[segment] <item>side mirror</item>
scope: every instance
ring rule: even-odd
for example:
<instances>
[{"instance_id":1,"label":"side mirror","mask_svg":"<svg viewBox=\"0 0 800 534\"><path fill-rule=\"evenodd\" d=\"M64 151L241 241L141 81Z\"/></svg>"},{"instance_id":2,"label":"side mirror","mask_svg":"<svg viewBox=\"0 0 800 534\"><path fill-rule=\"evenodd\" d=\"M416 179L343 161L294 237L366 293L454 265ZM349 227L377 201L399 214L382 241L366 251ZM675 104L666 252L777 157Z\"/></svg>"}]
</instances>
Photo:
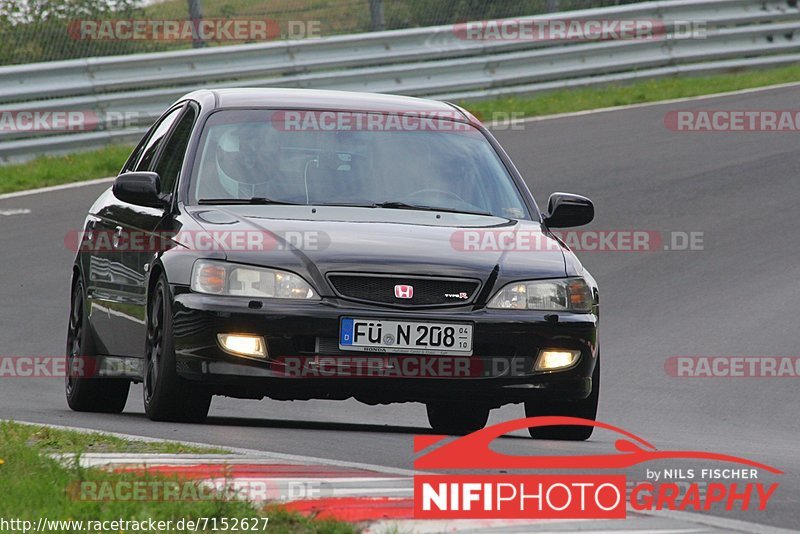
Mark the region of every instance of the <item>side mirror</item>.
<instances>
[{"instance_id":1,"label":"side mirror","mask_svg":"<svg viewBox=\"0 0 800 534\"><path fill-rule=\"evenodd\" d=\"M124 202L136 205L157 208L164 208L169 201L161 195L161 189L160 178L158 174L153 172L129 172L121 174L117 177L113 185L112 191L115 197Z\"/></svg>"},{"instance_id":2,"label":"side mirror","mask_svg":"<svg viewBox=\"0 0 800 534\"><path fill-rule=\"evenodd\" d=\"M585 197L573 194L556 192L551 195L548 202L548 212L544 217L544 224L551 228L563 228L581 226L587 224L593 220L594 216L594 207L592 201Z\"/></svg>"}]
</instances>

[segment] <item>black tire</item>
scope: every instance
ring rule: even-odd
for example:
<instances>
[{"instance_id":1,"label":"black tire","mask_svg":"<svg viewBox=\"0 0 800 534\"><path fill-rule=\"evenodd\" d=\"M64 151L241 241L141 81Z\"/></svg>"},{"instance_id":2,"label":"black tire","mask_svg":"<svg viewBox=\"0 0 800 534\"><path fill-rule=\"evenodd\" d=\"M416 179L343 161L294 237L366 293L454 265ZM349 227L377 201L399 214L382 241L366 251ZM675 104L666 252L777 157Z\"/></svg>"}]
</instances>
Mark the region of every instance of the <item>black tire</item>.
<instances>
[{"instance_id":1,"label":"black tire","mask_svg":"<svg viewBox=\"0 0 800 534\"><path fill-rule=\"evenodd\" d=\"M173 339L171 294L166 279L162 274L148 300L147 327L147 336L145 348L143 391L145 413L153 421L164 421L200 423L206 419L211 402L212 394L205 386L191 383L177 375Z\"/></svg>"},{"instance_id":2,"label":"black tire","mask_svg":"<svg viewBox=\"0 0 800 534\"><path fill-rule=\"evenodd\" d=\"M592 377L592 393L585 399L574 401L525 401L525 417L548 416L568 416L586 419L594 421L596 417L598 405L600 384L600 361L598 357ZM581 441L589 439L595 427L572 425L529 428L529 433L533 439Z\"/></svg>"},{"instance_id":3,"label":"black tire","mask_svg":"<svg viewBox=\"0 0 800 534\"><path fill-rule=\"evenodd\" d=\"M87 373L92 373L92 357L97 355L88 323L83 283L77 275L73 285L66 349L65 395L69 406L73 411L104 413L119 413L123 411L128 397L130 381L123 379L74 376L82 369Z\"/></svg>"},{"instance_id":4,"label":"black tire","mask_svg":"<svg viewBox=\"0 0 800 534\"><path fill-rule=\"evenodd\" d=\"M435 432L446 435L465 435L484 428L487 423L490 409L487 407L458 402L438 401L426 404L428 420L430 425Z\"/></svg>"}]
</instances>

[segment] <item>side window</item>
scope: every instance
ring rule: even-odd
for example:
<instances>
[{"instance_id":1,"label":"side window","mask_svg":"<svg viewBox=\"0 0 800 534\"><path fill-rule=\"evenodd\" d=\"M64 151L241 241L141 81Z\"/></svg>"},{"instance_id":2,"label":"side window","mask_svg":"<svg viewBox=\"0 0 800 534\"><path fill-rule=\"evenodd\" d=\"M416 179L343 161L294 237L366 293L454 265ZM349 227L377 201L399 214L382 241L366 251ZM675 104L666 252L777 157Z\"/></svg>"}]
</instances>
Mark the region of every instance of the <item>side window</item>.
<instances>
[{"instance_id":1,"label":"side window","mask_svg":"<svg viewBox=\"0 0 800 534\"><path fill-rule=\"evenodd\" d=\"M187 146L191 135L192 129L196 115L195 109L190 105L186 112L180 120L169 139L167 140L158 162L155 168L161 179L162 192L172 192L176 181L179 175Z\"/></svg>"},{"instance_id":2,"label":"side window","mask_svg":"<svg viewBox=\"0 0 800 534\"><path fill-rule=\"evenodd\" d=\"M145 132L145 134L129 157L124 166L121 173L130 172L134 171L137 162L140 158L145 146L146 146L150 136L151 131Z\"/></svg>"},{"instance_id":3,"label":"side window","mask_svg":"<svg viewBox=\"0 0 800 534\"><path fill-rule=\"evenodd\" d=\"M160 146L171 127L180 114L182 107L178 107L167 114L161 121L152 131L152 133L143 148L135 163L134 170L139 171L146 171L150 169L150 166Z\"/></svg>"}]
</instances>

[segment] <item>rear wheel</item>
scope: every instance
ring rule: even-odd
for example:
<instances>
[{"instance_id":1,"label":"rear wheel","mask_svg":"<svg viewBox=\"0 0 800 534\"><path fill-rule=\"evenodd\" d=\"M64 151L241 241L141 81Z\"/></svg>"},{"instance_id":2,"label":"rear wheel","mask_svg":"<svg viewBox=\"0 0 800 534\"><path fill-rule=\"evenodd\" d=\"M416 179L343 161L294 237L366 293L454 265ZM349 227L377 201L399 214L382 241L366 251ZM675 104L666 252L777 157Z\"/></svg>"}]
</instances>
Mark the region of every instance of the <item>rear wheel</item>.
<instances>
[{"instance_id":1,"label":"rear wheel","mask_svg":"<svg viewBox=\"0 0 800 534\"><path fill-rule=\"evenodd\" d=\"M488 407L448 401L426 403L428 420L433 430L438 433L448 435L464 435L482 429L486 425L490 411Z\"/></svg>"},{"instance_id":2,"label":"rear wheel","mask_svg":"<svg viewBox=\"0 0 800 534\"><path fill-rule=\"evenodd\" d=\"M205 386L191 383L177 375L173 338L171 297L166 278L162 275L149 299L147 319L147 333L143 383L144 409L150 420L200 423L205 420L210 406L212 394Z\"/></svg>"},{"instance_id":3,"label":"rear wheel","mask_svg":"<svg viewBox=\"0 0 800 534\"><path fill-rule=\"evenodd\" d=\"M97 355L88 323L88 315L86 310L83 283L78 275L73 285L66 351L66 364L65 393L69 407L74 411L108 413L119 413L123 411L127 400L130 384L129 380L87 376L94 373L93 357Z\"/></svg>"},{"instance_id":4,"label":"rear wheel","mask_svg":"<svg viewBox=\"0 0 800 534\"><path fill-rule=\"evenodd\" d=\"M592 377L592 390L590 395L585 399L574 401L525 401L525 408L526 417L547 416L569 416L595 421L596 417L599 397L600 379L600 362L598 357ZM529 428L529 432L532 438L538 439L582 441L590 438L594 428L590 426L565 425L556 426Z\"/></svg>"}]
</instances>

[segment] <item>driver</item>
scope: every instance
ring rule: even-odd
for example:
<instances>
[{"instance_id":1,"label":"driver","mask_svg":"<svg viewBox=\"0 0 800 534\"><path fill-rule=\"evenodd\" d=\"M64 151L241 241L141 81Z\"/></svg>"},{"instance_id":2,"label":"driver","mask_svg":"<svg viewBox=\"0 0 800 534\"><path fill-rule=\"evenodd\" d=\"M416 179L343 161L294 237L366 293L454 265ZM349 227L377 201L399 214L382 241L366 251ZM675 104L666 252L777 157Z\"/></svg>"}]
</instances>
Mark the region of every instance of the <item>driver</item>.
<instances>
[{"instance_id":1,"label":"driver","mask_svg":"<svg viewBox=\"0 0 800 534\"><path fill-rule=\"evenodd\" d=\"M288 192L288 184L280 169L280 147L276 133L268 123L246 123L239 125L223 134L218 141L216 153L216 165L220 183L223 189L234 198L266 197L274 199L285 198Z\"/></svg>"}]
</instances>

